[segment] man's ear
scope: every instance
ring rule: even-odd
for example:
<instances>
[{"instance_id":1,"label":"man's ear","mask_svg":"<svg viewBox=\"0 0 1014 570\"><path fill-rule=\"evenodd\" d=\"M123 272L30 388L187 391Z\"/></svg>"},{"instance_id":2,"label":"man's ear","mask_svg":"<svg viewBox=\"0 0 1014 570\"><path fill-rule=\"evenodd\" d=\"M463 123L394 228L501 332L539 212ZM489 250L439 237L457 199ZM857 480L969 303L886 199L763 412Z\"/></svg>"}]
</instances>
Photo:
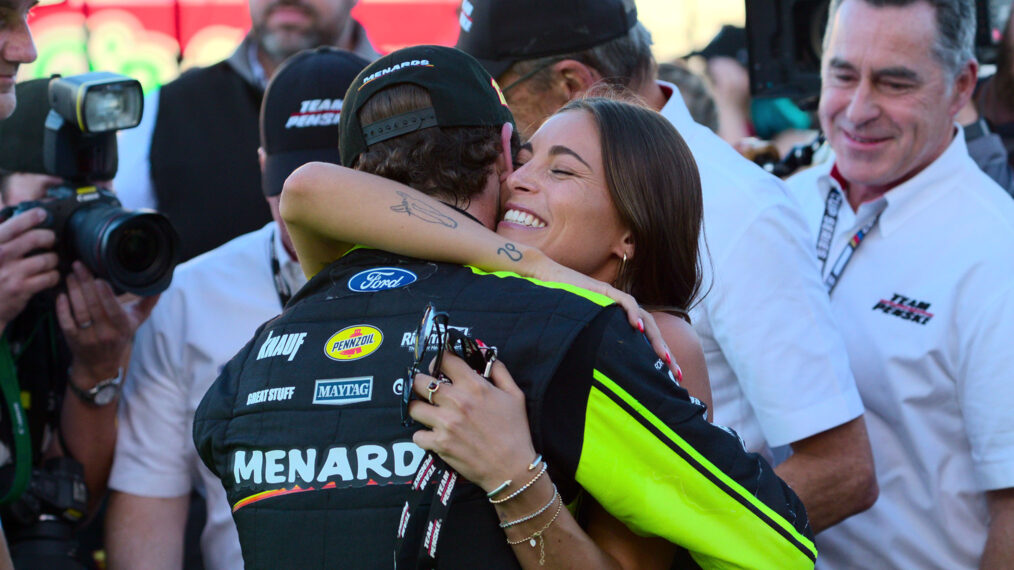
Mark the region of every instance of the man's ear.
<instances>
[{"instance_id":1,"label":"man's ear","mask_svg":"<svg viewBox=\"0 0 1014 570\"><path fill-rule=\"evenodd\" d=\"M513 173L514 158L512 154L511 144L511 139L513 135L513 125L510 123L506 123L502 126L501 133L502 152L497 159L497 163L499 174L499 179L501 184L505 183L507 178Z\"/></svg>"},{"instance_id":2,"label":"man's ear","mask_svg":"<svg viewBox=\"0 0 1014 570\"><path fill-rule=\"evenodd\" d=\"M978 75L978 63L974 60L969 60L959 73L954 82L954 97L950 110L952 118L956 116L970 101L976 87Z\"/></svg>"},{"instance_id":3,"label":"man's ear","mask_svg":"<svg viewBox=\"0 0 1014 570\"><path fill-rule=\"evenodd\" d=\"M570 101L584 94L596 83L601 80L601 75L594 69L578 61L572 59L568 59L559 62L552 67L554 71L562 81L562 86L568 96Z\"/></svg>"},{"instance_id":4,"label":"man's ear","mask_svg":"<svg viewBox=\"0 0 1014 570\"><path fill-rule=\"evenodd\" d=\"M262 174L263 174L265 170L266 158L266 153L263 147L258 147L258 157L260 169Z\"/></svg>"}]
</instances>

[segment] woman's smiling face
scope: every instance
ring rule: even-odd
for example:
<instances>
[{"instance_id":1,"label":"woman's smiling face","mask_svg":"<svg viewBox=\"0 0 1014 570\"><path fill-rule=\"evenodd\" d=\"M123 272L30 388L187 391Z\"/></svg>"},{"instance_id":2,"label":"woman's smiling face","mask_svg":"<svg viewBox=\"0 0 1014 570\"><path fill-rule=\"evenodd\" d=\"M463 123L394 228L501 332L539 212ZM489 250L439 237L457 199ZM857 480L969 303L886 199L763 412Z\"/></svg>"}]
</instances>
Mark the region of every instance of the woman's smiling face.
<instances>
[{"instance_id":1,"label":"woman's smiling face","mask_svg":"<svg viewBox=\"0 0 1014 570\"><path fill-rule=\"evenodd\" d=\"M615 279L624 252L633 248L623 243L629 234L614 205L607 187L598 128L591 114L580 109L557 114L546 121L519 153L518 161L521 165L508 179L501 195L503 217L496 228L499 234L524 244L536 247L556 261L580 272L607 282Z\"/></svg>"}]
</instances>

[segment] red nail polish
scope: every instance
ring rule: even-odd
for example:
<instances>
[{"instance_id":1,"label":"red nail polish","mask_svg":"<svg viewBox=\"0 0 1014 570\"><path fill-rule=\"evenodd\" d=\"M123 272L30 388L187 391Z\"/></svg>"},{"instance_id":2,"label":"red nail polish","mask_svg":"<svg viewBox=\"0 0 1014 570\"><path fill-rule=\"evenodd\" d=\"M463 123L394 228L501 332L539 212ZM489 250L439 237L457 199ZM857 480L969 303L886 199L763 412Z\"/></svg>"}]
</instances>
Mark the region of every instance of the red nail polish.
<instances>
[{"instance_id":1,"label":"red nail polish","mask_svg":"<svg viewBox=\"0 0 1014 570\"><path fill-rule=\"evenodd\" d=\"M676 373L677 380L679 383L683 383L682 382L683 377L681 369L678 369L678 367Z\"/></svg>"},{"instance_id":2,"label":"red nail polish","mask_svg":"<svg viewBox=\"0 0 1014 570\"><path fill-rule=\"evenodd\" d=\"M666 351L665 358L665 360L667 364L671 364L672 362L671 355L669 351Z\"/></svg>"},{"instance_id":3,"label":"red nail polish","mask_svg":"<svg viewBox=\"0 0 1014 570\"><path fill-rule=\"evenodd\" d=\"M638 319L638 328L641 333L645 333L645 329L644 324L642 319Z\"/></svg>"}]
</instances>

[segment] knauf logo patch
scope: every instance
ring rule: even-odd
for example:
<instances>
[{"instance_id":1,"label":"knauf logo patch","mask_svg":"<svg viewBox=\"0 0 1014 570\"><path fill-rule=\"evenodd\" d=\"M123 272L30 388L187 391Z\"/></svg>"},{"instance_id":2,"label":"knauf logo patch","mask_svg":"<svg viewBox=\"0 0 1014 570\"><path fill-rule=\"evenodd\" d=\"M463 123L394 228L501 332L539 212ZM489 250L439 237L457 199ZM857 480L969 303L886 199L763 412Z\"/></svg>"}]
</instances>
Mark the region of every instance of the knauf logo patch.
<instances>
[{"instance_id":1,"label":"knauf logo patch","mask_svg":"<svg viewBox=\"0 0 1014 570\"><path fill-rule=\"evenodd\" d=\"M329 379L317 380L315 384L313 404L328 405L344 405L370 401L372 397L373 376L339 379Z\"/></svg>"},{"instance_id":2,"label":"knauf logo patch","mask_svg":"<svg viewBox=\"0 0 1014 570\"><path fill-rule=\"evenodd\" d=\"M353 276L348 283L348 288L355 292L375 292L403 287L415 282L418 278L415 273L398 268L390 267L381 267L363 271Z\"/></svg>"},{"instance_id":3,"label":"knauf logo patch","mask_svg":"<svg viewBox=\"0 0 1014 570\"><path fill-rule=\"evenodd\" d=\"M377 350L383 342L383 333L378 329L369 325L356 325L340 330L330 337L325 346L325 354L334 361L353 361L368 356Z\"/></svg>"}]
</instances>

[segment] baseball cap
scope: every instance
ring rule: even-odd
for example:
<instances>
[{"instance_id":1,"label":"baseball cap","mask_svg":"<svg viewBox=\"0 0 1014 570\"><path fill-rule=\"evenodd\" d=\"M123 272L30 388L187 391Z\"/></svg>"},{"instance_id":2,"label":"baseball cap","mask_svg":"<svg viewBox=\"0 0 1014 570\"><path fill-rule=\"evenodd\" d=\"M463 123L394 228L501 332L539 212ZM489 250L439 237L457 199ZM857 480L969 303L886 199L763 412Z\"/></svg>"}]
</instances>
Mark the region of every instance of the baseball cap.
<instances>
[{"instance_id":1,"label":"baseball cap","mask_svg":"<svg viewBox=\"0 0 1014 570\"><path fill-rule=\"evenodd\" d=\"M456 46L476 58L494 77L498 77L515 62L549 56L571 53L589 49L624 35L637 23L635 0L463 0L459 17L460 31Z\"/></svg>"},{"instance_id":2,"label":"baseball cap","mask_svg":"<svg viewBox=\"0 0 1014 570\"><path fill-rule=\"evenodd\" d=\"M17 104L13 113L6 119L0 121L0 170L12 172L24 172L46 174L43 159L43 149L46 118L50 109L48 90L50 78L41 78L16 83L15 90Z\"/></svg>"},{"instance_id":3,"label":"baseball cap","mask_svg":"<svg viewBox=\"0 0 1014 570\"><path fill-rule=\"evenodd\" d=\"M344 166L352 166L358 156L373 144L411 132L435 126L445 127L500 126L506 123L514 124L513 116L497 83L474 58L455 48L425 45L401 49L377 60L362 70L346 94L340 127L340 152ZM383 89L400 84L413 84L427 90L433 107L401 114L367 125L360 125L358 114L369 98Z\"/></svg>"},{"instance_id":4,"label":"baseball cap","mask_svg":"<svg viewBox=\"0 0 1014 570\"><path fill-rule=\"evenodd\" d=\"M266 156L262 187L265 196L275 196L281 193L284 181L298 167L312 161L340 163L338 144L339 121L345 93L355 77L368 64L366 60L348 51L330 47L322 47L311 50L305 50L289 58L274 74L265 92L260 113L261 144Z\"/></svg>"}]
</instances>

